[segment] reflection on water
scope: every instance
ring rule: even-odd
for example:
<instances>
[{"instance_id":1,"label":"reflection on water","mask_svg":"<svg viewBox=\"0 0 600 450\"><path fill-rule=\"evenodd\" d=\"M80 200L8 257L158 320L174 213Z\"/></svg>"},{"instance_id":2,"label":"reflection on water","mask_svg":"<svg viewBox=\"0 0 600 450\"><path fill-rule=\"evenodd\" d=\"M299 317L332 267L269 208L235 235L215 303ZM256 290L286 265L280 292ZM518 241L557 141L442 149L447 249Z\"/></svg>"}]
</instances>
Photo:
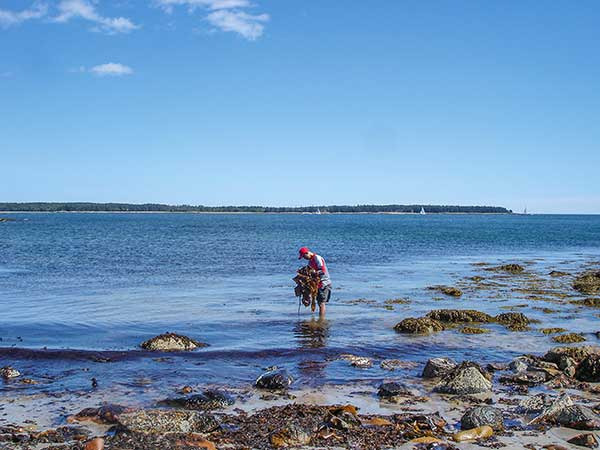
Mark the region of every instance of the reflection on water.
<instances>
[{"instance_id":1,"label":"reflection on water","mask_svg":"<svg viewBox=\"0 0 600 450\"><path fill-rule=\"evenodd\" d=\"M300 349L316 349L326 347L330 332L330 323L327 319L319 317L319 318L312 317L308 320L298 321L294 328L294 335ZM302 376L311 384L309 380L316 381L325 377L325 370L328 364L325 359L312 359L306 360L301 360L298 365L298 369Z\"/></svg>"}]
</instances>

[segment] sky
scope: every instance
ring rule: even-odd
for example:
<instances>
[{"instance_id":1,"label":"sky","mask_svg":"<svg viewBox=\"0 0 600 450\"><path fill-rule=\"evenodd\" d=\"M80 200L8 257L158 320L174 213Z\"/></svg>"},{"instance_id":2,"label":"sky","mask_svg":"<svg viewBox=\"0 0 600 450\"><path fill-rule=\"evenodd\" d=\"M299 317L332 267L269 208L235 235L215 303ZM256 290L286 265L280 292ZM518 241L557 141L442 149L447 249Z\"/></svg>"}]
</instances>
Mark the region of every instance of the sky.
<instances>
[{"instance_id":1,"label":"sky","mask_svg":"<svg viewBox=\"0 0 600 450\"><path fill-rule=\"evenodd\" d=\"M0 201L78 201L220 205L435 204L494 205L537 213L600 213L600 1L424 1L384 0L342 2L329 0L0 0Z\"/></svg>"}]
</instances>

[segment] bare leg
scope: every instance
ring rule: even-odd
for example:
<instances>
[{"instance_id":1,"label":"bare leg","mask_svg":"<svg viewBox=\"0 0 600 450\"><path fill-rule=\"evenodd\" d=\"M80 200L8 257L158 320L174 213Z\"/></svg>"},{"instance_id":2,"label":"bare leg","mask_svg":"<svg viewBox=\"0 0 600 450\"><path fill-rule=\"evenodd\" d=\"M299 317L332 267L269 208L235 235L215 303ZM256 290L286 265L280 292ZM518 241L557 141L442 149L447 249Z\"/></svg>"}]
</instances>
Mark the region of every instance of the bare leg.
<instances>
[{"instance_id":1,"label":"bare leg","mask_svg":"<svg viewBox=\"0 0 600 450\"><path fill-rule=\"evenodd\" d=\"M324 302L319 305L319 314L320 318L324 318L325 317L326 309L326 303Z\"/></svg>"}]
</instances>

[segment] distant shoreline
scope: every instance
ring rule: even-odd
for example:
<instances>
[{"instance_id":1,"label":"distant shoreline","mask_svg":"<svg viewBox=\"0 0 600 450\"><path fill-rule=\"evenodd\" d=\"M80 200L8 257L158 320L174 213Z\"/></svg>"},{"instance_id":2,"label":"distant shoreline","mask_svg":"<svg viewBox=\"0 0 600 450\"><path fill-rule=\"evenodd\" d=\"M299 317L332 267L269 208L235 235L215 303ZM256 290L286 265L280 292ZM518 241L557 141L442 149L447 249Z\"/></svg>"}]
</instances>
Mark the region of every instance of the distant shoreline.
<instances>
[{"instance_id":1,"label":"distant shoreline","mask_svg":"<svg viewBox=\"0 0 600 450\"><path fill-rule=\"evenodd\" d=\"M417 212L324 212L320 214L307 212L263 212L227 211L218 211L213 212L209 211L0 211L0 214L195 214L218 215L418 215L423 215ZM431 212L424 215L521 215L523 214L508 212Z\"/></svg>"}]
</instances>

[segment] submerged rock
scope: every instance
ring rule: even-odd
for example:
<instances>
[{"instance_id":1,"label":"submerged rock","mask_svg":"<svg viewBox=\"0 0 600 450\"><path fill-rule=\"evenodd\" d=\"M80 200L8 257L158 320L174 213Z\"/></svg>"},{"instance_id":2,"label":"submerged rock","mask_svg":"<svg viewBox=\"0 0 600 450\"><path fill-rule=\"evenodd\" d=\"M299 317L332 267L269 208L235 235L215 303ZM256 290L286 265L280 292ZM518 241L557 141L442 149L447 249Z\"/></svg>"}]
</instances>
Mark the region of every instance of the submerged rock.
<instances>
[{"instance_id":1,"label":"submerged rock","mask_svg":"<svg viewBox=\"0 0 600 450\"><path fill-rule=\"evenodd\" d=\"M430 286L426 289L432 290L436 290L441 292L446 295L450 296L459 297L463 294L461 290L455 287L451 286L439 285L435 285L437 286Z\"/></svg>"},{"instance_id":2,"label":"submerged rock","mask_svg":"<svg viewBox=\"0 0 600 450\"><path fill-rule=\"evenodd\" d=\"M9 379L19 377L21 374L18 370L10 366L6 366L1 368L0 369L0 377L5 379Z\"/></svg>"},{"instance_id":3,"label":"submerged rock","mask_svg":"<svg viewBox=\"0 0 600 450\"><path fill-rule=\"evenodd\" d=\"M380 385L378 392L378 396L382 398L390 398L398 396L408 396L412 395L410 391L403 384L396 382L385 382Z\"/></svg>"},{"instance_id":4,"label":"submerged rock","mask_svg":"<svg viewBox=\"0 0 600 450\"><path fill-rule=\"evenodd\" d=\"M587 434L582 434L575 436L567 441L568 442L577 446L585 447L590 448L598 448L599 444L594 434L586 433Z\"/></svg>"},{"instance_id":5,"label":"submerged rock","mask_svg":"<svg viewBox=\"0 0 600 450\"><path fill-rule=\"evenodd\" d=\"M571 405L573 406L568 406L560 410L556 417L556 422L561 425L570 428L582 430L600 430L600 417L587 407L579 405Z\"/></svg>"},{"instance_id":6,"label":"submerged rock","mask_svg":"<svg viewBox=\"0 0 600 450\"><path fill-rule=\"evenodd\" d=\"M367 368L371 367L373 363L372 359L365 357L358 356L349 354L341 354L340 358L349 362L352 366L360 368Z\"/></svg>"},{"instance_id":7,"label":"submerged rock","mask_svg":"<svg viewBox=\"0 0 600 450\"><path fill-rule=\"evenodd\" d=\"M174 352L175 351L188 351L207 346L207 344L196 341L186 336L180 335L173 333L165 333L154 337L142 343L141 347L147 350L154 351Z\"/></svg>"},{"instance_id":8,"label":"submerged rock","mask_svg":"<svg viewBox=\"0 0 600 450\"><path fill-rule=\"evenodd\" d=\"M457 363L453 359L449 358L433 358L428 360L422 373L422 378L433 378L442 377L446 375L450 372L457 367Z\"/></svg>"},{"instance_id":9,"label":"submerged rock","mask_svg":"<svg viewBox=\"0 0 600 450\"><path fill-rule=\"evenodd\" d=\"M560 365L562 360L567 357L572 358L575 362L579 362L592 354L600 354L600 347L596 346L588 346L566 347L562 346L560 347L556 347L550 350L544 355L543 359Z\"/></svg>"},{"instance_id":10,"label":"submerged rock","mask_svg":"<svg viewBox=\"0 0 600 450\"><path fill-rule=\"evenodd\" d=\"M600 308L600 298L595 298L592 297L581 300L574 300L569 303L585 306L596 308Z\"/></svg>"},{"instance_id":11,"label":"submerged rock","mask_svg":"<svg viewBox=\"0 0 600 450\"><path fill-rule=\"evenodd\" d=\"M498 314L494 319L497 322L505 326L509 329L513 331L523 331L528 329L528 326L532 321L522 313L512 312Z\"/></svg>"},{"instance_id":12,"label":"submerged rock","mask_svg":"<svg viewBox=\"0 0 600 450\"><path fill-rule=\"evenodd\" d=\"M600 292L600 271L589 271L581 274L577 276L573 283L573 288L578 291L584 294L595 294Z\"/></svg>"},{"instance_id":13,"label":"submerged rock","mask_svg":"<svg viewBox=\"0 0 600 450\"><path fill-rule=\"evenodd\" d=\"M567 330L563 328L555 327L553 328L543 328L539 329L540 332L547 335L550 334L554 334L566 332Z\"/></svg>"},{"instance_id":14,"label":"submerged rock","mask_svg":"<svg viewBox=\"0 0 600 450\"><path fill-rule=\"evenodd\" d=\"M586 341L586 339L581 335L577 333L569 333L567 334L559 335L552 338L553 341L559 343L577 343Z\"/></svg>"},{"instance_id":15,"label":"submerged rock","mask_svg":"<svg viewBox=\"0 0 600 450\"><path fill-rule=\"evenodd\" d=\"M464 334L484 334L489 333L492 331L490 330L485 328L475 327L471 327L467 326L462 328L461 328L460 332Z\"/></svg>"},{"instance_id":16,"label":"submerged rock","mask_svg":"<svg viewBox=\"0 0 600 450\"><path fill-rule=\"evenodd\" d=\"M492 321L492 317L485 313L475 310L445 309L431 311L426 315L427 317L441 322L452 323L461 323L480 322L487 323Z\"/></svg>"},{"instance_id":17,"label":"submerged rock","mask_svg":"<svg viewBox=\"0 0 600 450\"><path fill-rule=\"evenodd\" d=\"M524 267L518 264L505 264L507 265L503 265L494 267L486 268L487 271L505 272L513 274L517 274L521 273L525 270Z\"/></svg>"},{"instance_id":18,"label":"submerged rock","mask_svg":"<svg viewBox=\"0 0 600 450\"><path fill-rule=\"evenodd\" d=\"M439 384L435 387L435 391L448 394L457 395L465 395L491 392L492 388L492 384L488 377L489 376L478 364L470 362L463 362L447 374Z\"/></svg>"},{"instance_id":19,"label":"submerged rock","mask_svg":"<svg viewBox=\"0 0 600 450\"><path fill-rule=\"evenodd\" d=\"M225 408L234 404L235 402L234 398L228 394L217 390L207 390L202 393L184 397L164 400L160 403L170 406L194 410L212 410Z\"/></svg>"},{"instance_id":20,"label":"submerged rock","mask_svg":"<svg viewBox=\"0 0 600 450\"><path fill-rule=\"evenodd\" d=\"M257 379L255 383L256 387L261 389L272 390L285 390L289 388L293 381L292 376L284 369L276 369L264 373Z\"/></svg>"},{"instance_id":21,"label":"submerged rock","mask_svg":"<svg viewBox=\"0 0 600 450\"><path fill-rule=\"evenodd\" d=\"M498 409L491 406L484 405L486 406L476 406L467 410L461 419L461 429L467 430L479 427L485 425L492 427L496 431L500 431L504 428L504 424L502 412Z\"/></svg>"},{"instance_id":22,"label":"submerged rock","mask_svg":"<svg viewBox=\"0 0 600 450\"><path fill-rule=\"evenodd\" d=\"M600 382L600 355L596 354L593 354L586 357L577 367L575 372L575 376L578 380L586 382Z\"/></svg>"},{"instance_id":23,"label":"submerged rock","mask_svg":"<svg viewBox=\"0 0 600 450\"><path fill-rule=\"evenodd\" d=\"M444 326L438 321L425 316L420 318L407 318L395 325L394 330L399 333L418 334L428 334L444 330Z\"/></svg>"},{"instance_id":24,"label":"submerged rock","mask_svg":"<svg viewBox=\"0 0 600 450\"><path fill-rule=\"evenodd\" d=\"M570 273L560 271L556 271L554 270L550 272L549 273L548 275L552 277L559 277L568 276L569 274Z\"/></svg>"},{"instance_id":25,"label":"submerged rock","mask_svg":"<svg viewBox=\"0 0 600 450\"><path fill-rule=\"evenodd\" d=\"M145 433L206 433L211 432L219 428L219 424L213 416L192 411L176 410L140 410L138 411L119 415L119 422L123 427L132 432Z\"/></svg>"}]
</instances>

